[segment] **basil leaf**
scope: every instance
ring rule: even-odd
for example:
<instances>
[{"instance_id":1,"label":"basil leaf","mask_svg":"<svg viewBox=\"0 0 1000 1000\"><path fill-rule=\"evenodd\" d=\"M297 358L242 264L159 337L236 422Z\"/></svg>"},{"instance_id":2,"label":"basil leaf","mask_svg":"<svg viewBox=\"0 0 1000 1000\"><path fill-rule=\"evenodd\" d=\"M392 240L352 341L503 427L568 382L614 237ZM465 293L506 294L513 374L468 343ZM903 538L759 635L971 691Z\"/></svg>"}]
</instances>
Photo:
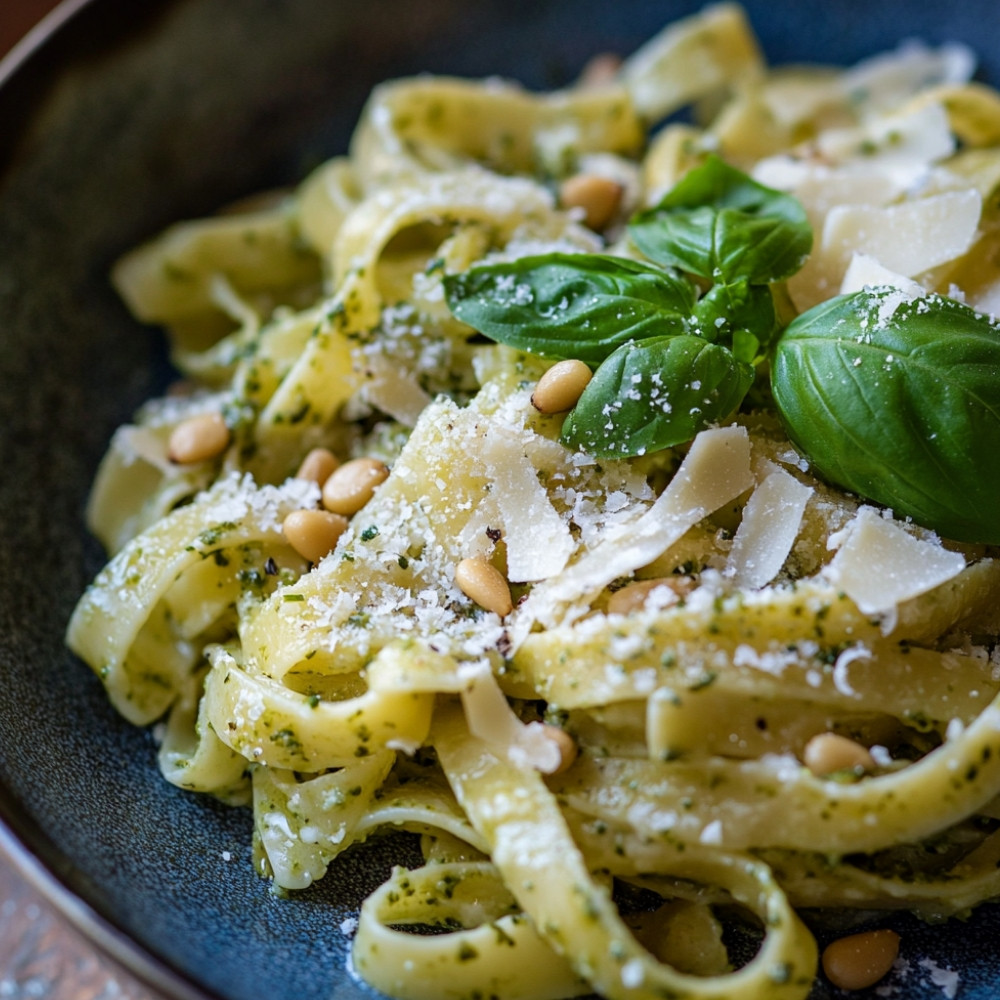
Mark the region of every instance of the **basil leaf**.
<instances>
[{"instance_id":1,"label":"basil leaf","mask_svg":"<svg viewBox=\"0 0 1000 1000\"><path fill-rule=\"evenodd\" d=\"M751 363L761 359L763 350L769 345L778 328L773 296L767 286L751 285L745 280L737 282L715 284L696 304L693 312L694 332L712 342L729 346L739 360Z\"/></svg>"},{"instance_id":2,"label":"basil leaf","mask_svg":"<svg viewBox=\"0 0 1000 1000\"><path fill-rule=\"evenodd\" d=\"M570 447L580 447L596 457L631 457L687 442L700 430L729 416L740 405L754 378L754 368L736 359L728 349L691 334L633 342L620 347L598 368L576 406L563 423L562 441Z\"/></svg>"},{"instance_id":3,"label":"basil leaf","mask_svg":"<svg viewBox=\"0 0 1000 1000\"><path fill-rule=\"evenodd\" d=\"M697 291L690 282L658 267L607 255L554 253L472 268L466 272L444 277L447 302L456 317L497 342L549 358L575 358L597 365L623 343L662 335L685 333Z\"/></svg>"},{"instance_id":4,"label":"basil leaf","mask_svg":"<svg viewBox=\"0 0 1000 1000\"><path fill-rule=\"evenodd\" d=\"M771 391L793 441L806 453L817 471L829 481L888 507L945 536L960 540L1000 545L1000 326L956 301L933 295L912 300L896 289L885 287L835 298L802 314L788 326L773 348Z\"/></svg>"},{"instance_id":5,"label":"basil leaf","mask_svg":"<svg viewBox=\"0 0 1000 1000\"><path fill-rule=\"evenodd\" d=\"M629 225L629 233L636 244L649 259L710 279L728 282L744 279L753 284L765 284L789 277L801 267L812 247L812 230L804 210L796 198L761 185L714 155L689 173L653 208L637 214Z\"/></svg>"}]
</instances>

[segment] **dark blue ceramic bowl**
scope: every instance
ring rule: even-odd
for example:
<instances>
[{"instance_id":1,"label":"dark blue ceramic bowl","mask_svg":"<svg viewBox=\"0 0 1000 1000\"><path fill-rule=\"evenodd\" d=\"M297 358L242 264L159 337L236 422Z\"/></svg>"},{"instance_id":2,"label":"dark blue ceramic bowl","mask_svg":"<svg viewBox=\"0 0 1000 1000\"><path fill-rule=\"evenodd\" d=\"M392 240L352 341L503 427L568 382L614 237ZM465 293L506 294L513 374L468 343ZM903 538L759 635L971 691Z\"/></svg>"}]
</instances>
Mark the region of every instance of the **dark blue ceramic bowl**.
<instances>
[{"instance_id":1,"label":"dark blue ceramic bowl","mask_svg":"<svg viewBox=\"0 0 1000 1000\"><path fill-rule=\"evenodd\" d=\"M93 674L63 648L64 625L75 601L104 558L82 526L82 509L94 471L113 429L168 379L161 343L128 316L107 285L108 264L122 251L174 219L207 213L220 203L295 178L324 158L343 149L368 90L380 80L423 70L471 75L504 74L539 88L565 83L595 51L630 51L664 23L701 5L685 0L301 0L78 0L62 8L47 34L0 67L0 820L0 843L77 923L133 970L172 997L289 1000L372 997L345 969L348 941L339 926L408 846L395 840L348 854L315 889L281 900L250 869L250 813L177 791L158 776L151 737L115 716ZM967 41L981 53L983 76L1000 82L1000 35L997 0L884 0L879 5L857 0L746 0L750 15L771 60L853 61L909 37ZM1000 997L1000 910L985 906L967 923L931 928L901 918L909 974L886 981L883 996L943 1000L941 968L960 972L960 1000Z\"/></svg>"}]
</instances>

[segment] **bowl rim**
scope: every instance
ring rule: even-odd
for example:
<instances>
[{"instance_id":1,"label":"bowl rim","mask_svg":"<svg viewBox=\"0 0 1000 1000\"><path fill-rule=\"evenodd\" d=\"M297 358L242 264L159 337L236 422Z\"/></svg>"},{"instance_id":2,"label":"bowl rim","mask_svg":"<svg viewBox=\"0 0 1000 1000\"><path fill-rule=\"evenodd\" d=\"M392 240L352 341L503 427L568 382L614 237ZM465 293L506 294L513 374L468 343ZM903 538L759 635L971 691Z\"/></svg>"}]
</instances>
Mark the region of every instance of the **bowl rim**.
<instances>
[{"instance_id":1,"label":"bowl rim","mask_svg":"<svg viewBox=\"0 0 1000 1000\"><path fill-rule=\"evenodd\" d=\"M219 995L200 986L140 944L126 929L96 910L71 884L72 860L60 851L42 827L25 812L6 783L0 778L0 854L84 940L143 985L157 992L165 1000L219 1000ZM9 144L5 143L7 155L0 156L0 185L15 160L24 126L29 126L37 103L57 77L57 72L46 73L49 53L58 48L75 49L70 27L89 17L102 21L109 8L115 6L115 0L62 0L22 37L0 60L0 118L9 94L21 86L26 93L15 100L16 116ZM175 0L145 0L149 7L164 8Z\"/></svg>"},{"instance_id":2,"label":"bowl rim","mask_svg":"<svg viewBox=\"0 0 1000 1000\"><path fill-rule=\"evenodd\" d=\"M4 86L9 79L16 73L51 36L61 29L64 24L75 16L80 9L90 4L93 0L62 0L39 21L0 58L0 87Z\"/></svg>"},{"instance_id":3,"label":"bowl rim","mask_svg":"<svg viewBox=\"0 0 1000 1000\"><path fill-rule=\"evenodd\" d=\"M58 915L83 936L86 941L144 985L171 1000L216 1000L216 995L206 992L138 944L126 931L100 914L64 881L57 872L57 861L68 866L70 860L59 855L42 830L24 816L18 816L15 824L6 786L0 785L0 856L11 862L15 871L51 905Z\"/></svg>"},{"instance_id":4,"label":"bowl rim","mask_svg":"<svg viewBox=\"0 0 1000 1000\"><path fill-rule=\"evenodd\" d=\"M167 1000L222 1000L222 995L196 982L134 938L122 924L98 911L73 884L74 861L60 850L44 828L27 813L0 774L0 856L10 861L15 871L88 943L143 985ZM22 125L30 125L37 100L54 80L55 73L46 80L45 68L56 65L55 50L80 51L73 43L73 29L90 16L96 22L106 18L108 12L129 10L131 0L62 0L0 59L0 123L10 94L22 85L28 99L22 105L13 134L8 134L7 150L0 150L0 191L24 132ZM143 0L143 17L135 19L141 25L150 11L175 6L178 0Z\"/></svg>"}]
</instances>

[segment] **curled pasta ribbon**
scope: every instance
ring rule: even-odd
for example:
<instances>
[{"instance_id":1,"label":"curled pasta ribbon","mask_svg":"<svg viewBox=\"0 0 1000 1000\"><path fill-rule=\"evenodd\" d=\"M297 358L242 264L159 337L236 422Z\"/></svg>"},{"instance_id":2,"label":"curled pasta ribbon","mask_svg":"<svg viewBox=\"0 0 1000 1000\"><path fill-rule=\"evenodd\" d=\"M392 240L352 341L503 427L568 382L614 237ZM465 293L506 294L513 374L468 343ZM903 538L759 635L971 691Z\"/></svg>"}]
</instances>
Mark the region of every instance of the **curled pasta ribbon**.
<instances>
[{"instance_id":1,"label":"curled pasta ribbon","mask_svg":"<svg viewBox=\"0 0 1000 1000\"><path fill-rule=\"evenodd\" d=\"M250 761L284 769L312 772L348 765L382 747L420 747L428 734L433 704L431 692L378 690L373 686L359 695L335 702L293 691L267 676L249 673L240 666L230 649L218 645L205 650L213 667L206 678L204 695L208 720L222 742ZM378 675L378 660L369 667L369 677Z\"/></svg>"},{"instance_id":2,"label":"curled pasta ribbon","mask_svg":"<svg viewBox=\"0 0 1000 1000\"><path fill-rule=\"evenodd\" d=\"M821 580L802 581L793 588L766 588L758 592L621 617L595 617L576 626L558 626L528 635L515 654L504 683L511 695L542 698L566 709L645 697L661 686L683 685L686 673L696 682L708 670L724 670L741 648L764 656L770 649L784 649L800 642L829 647L879 638L879 624L861 613L849 598ZM735 674L765 685L771 679L766 670L732 669ZM787 691L795 672L780 678L782 689ZM809 686L800 677L799 689Z\"/></svg>"},{"instance_id":3,"label":"curled pasta ribbon","mask_svg":"<svg viewBox=\"0 0 1000 1000\"><path fill-rule=\"evenodd\" d=\"M491 858L517 901L543 936L599 994L608 998L656 998L667 995L694 1000L721 1000L736 995L757 1000L800 1000L808 994L816 968L816 943L794 912L766 865L747 856L706 850L678 850L665 845L659 857L660 871L721 887L760 917L768 931L754 960L730 975L704 978L683 973L656 961L633 937L606 891L593 880L587 860L575 843L555 798L536 772L519 769L500 761L467 733L460 713L453 706L439 710L432 738L444 770L472 824L489 843Z\"/></svg>"},{"instance_id":4,"label":"curled pasta ribbon","mask_svg":"<svg viewBox=\"0 0 1000 1000\"><path fill-rule=\"evenodd\" d=\"M177 509L128 543L101 571L74 610L66 635L69 646L100 675L117 710L136 725L157 720L175 699L198 656L198 646L183 641L176 628L191 615L199 615L198 631L231 605L240 592L239 572L247 568L233 553L264 544L278 557L301 568L301 560L293 556L280 531L283 516L314 501L315 486L291 480L284 487L256 487L237 476L225 477L189 505ZM166 602L172 596L176 603L172 610Z\"/></svg>"},{"instance_id":5,"label":"curled pasta ribbon","mask_svg":"<svg viewBox=\"0 0 1000 1000\"><path fill-rule=\"evenodd\" d=\"M253 432L259 453L253 467L258 477L273 478L288 474L289 468L278 464L283 456L295 455L304 431L326 427L365 380L352 352L357 340L377 326L386 300L380 285L380 262L391 239L407 229L425 223L440 224L443 219L452 227L475 222L488 227L496 244L503 246L517 230L546 240L567 239L583 249L593 248L593 238L564 213L556 210L550 194L529 179L499 177L479 169L468 167L439 174L420 174L404 185L381 190L362 201L345 215L333 238L331 272L334 298L312 313L314 331L262 410Z\"/></svg>"},{"instance_id":6,"label":"curled pasta ribbon","mask_svg":"<svg viewBox=\"0 0 1000 1000\"><path fill-rule=\"evenodd\" d=\"M352 844L364 838L358 834L358 828L395 761L395 753L381 749L340 769L300 781L294 773L276 768L256 767L253 772L253 800L255 827L276 884L289 889L305 888L324 874L330 861Z\"/></svg>"},{"instance_id":7,"label":"curled pasta ribbon","mask_svg":"<svg viewBox=\"0 0 1000 1000\"><path fill-rule=\"evenodd\" d=\"M690 102L758 79L765 69L761 52L743 9L736 3L717 3L708 6L701 12L670 24L629 57L622 71L622 77L640 114L648 121L658 120Z\"/></svg>"},{"instance_id":8,"label":"curled pasta ribbon","mask_svg":"<svg viewBox=\"0 0 1000 1000\"><path fill-rule=\"evenodd\" d=\"M483 389L464 409L445 399L436 400L425 410L392 468L390 475L342 537L338 550L295 584L296 601L289 601L287 593L273 595L248 617L240 634L245 661L278 680L295 671L328 673L361 668L366 659L399 636L418 634L421 595L432 601L437 630L435 645L457 653L471 646L494 653L503 628L496 615L468 616L468 599L454 584L454 567L465 554L471 524L484 537L488 522L476 523L484 508L499 520L490 479L496 474L488 461L469 461L471 453L482 450L492 428L503 425L504 416L496 413L503 405L523 420L528 396L516 397L500 378ZM539 436L539 449L546 464L539 471L557 470L569 459L567 449ZM358 587L358 566L343 553L365 553L365 585ZM379 535L365 539L366 528L379 525ZM360 627L357 623L371 608L378 608ZM534 483L537 471L530 466L528 473Z\"/></svg>"},{"instance_id":9,"label":"curled pasta ribbon","mask_svg":"<svg viewBox=\"0 0 1000 1000\"><path fill-rule=\"evenodd\" d=\"M778 847L835 853L873 852L898 844L918 841L945 829L984 806L1000 793L1000 696L957 736L904 768L849 784L818 778L790 755L746 762L714 758L689 763L682 760L668 763L618 758L603 761L591 757L565 776L557 788L570 805L590 816L610 819L627 815L640 833L652 837L695 843L705 841L710 823L713 842L730 849ZM678 809L679 802L691 802L690 809Z\"/></svg>"},{"instance_id":10,"label":"curled pasta ribbon","mask_svg":"<svg viewBox=\"0 0 1000 1000\"><path fill-rule=\"evenodd\" d=\"M443 982L456 996L496 996L508 1000L555 1000L590 993L590 984L575 974L567 961L557 956L521 910L495 867L488 862L428 865L411 871L396 866L389 879L363 902L352 950L353 967L370 985L400 1000L440 1000ZM462 927L445 934L423 935L396 929L409 924Z\"/></svg>"},{"instance_id":11,"label":"curled pasta ribbon","mask_svg":"<svg viewBox=\"0 0 1000 1000\"><path fill-rule=\"evenodd\" d=\"M328 259L331 253L334 240L345 218L356 206L361 196L350 159L346 157L335 157L319 166L303 181L298 190L298 223L302 235L322 258Z\"/></svg>"},{"instance_id":12,"label":"curled pasta ribbon","mask_svg":"<svg viewBox=\"0 0 1000 1000\"><path fill-rule=\"evenodd\" d=\"M208 720L206 701L202 698L205 670L192 676L178 700L171 707L158 753L158 763L163 776L174 785L193 791L208 793L233 804L249 804L248 762L219 739Z\"/></svg>"},{"instance_id":13,"label":"curled pasta ribbon","mask_svg":"<svg viewBox=\"0 0 1000 1000\"><path fill-rule=\"evenodd\" d=\"M644 140L646 130L635 110L628 89L620 83L593 90L572 90L540 95L529 93L516 85L499 83L486 87L463 79L441 78L398 80L375 87L352 139L351 154L361 184L375 187L407 174L450 169L469 160L528 174L540 168L554 171L571 154L601 150L636 155Z\"/></svg>"},{"instance_id":14,"label":"curled pasta ribbon","mask_svg":"<svg viewBox=\"0 0 1000 1000\"><path fill-rule=\"evenodd\" d=\"M377 323L381 299L378 288L376 266L393 237L410 227L426 222L476 222L488 225L494 231L497 244L503 246L517 230L534 230L536 235L556 239L565 234L575 238L583 246L593 245L593 237L586 236L565 214L556 209L551 194L524 177L500 177L472 166L441 173L424 174L411 179L407 184L382 190L364 200L344 220L333 245L334 285L338 288L351 274L357 278L349 305L353 322L363 328Z\"/></svg>"},{"instance_id":15,"label":"curled pasta ribbon","mask_svg":"<svg viewBox=\"0 0 1000 1000\"><path fill-rule=\"evenodd\" d=\"M312 775L264 767L253 767L253 797L255 824L261 846L275 883L285 889L303 888L322 876L331 862L352 845L386 829L401 829L438 838L445 836L464 846L462 854L481 854L486 846L458 807L445 782L437 775L428 775L421 765L398 761L395 753L384 749L340 769ZM405 772L405 780L389 776L393 766Z\"/></svg>"},{"instance_id":16,"label":"curled pasta ribbon","mask_svg":"<svg viewBox=\"0 0 1000 1000\"><path fill-rule=\"evenodd\" d=\"M766 850L759 853L771 867L795 907L848 907L871 910L905 909L932 923L961 915L984 900L996 898L1000 890L1000 835L993 833L961 860L942 871L892 875L870 871L845 859L834 862L826 855Z\"/></svg>"},{"instance_id":17,"label":"curled pasta ribbon","mask_svg":"<svg viewBox=\"0 0 1000 1000\"><path fill-rule=\"evenodd\" d=\"M248 294L277 291L317 283L320 277L319 259L301 247L292 202L286 199L274 208L248 213L231 214L175 224L158 238L130 252L117 263L111 276L117 289L135 315L146 322L172 324L222 312L213 285L217 277L223 276L237 293Z\"/></svg>"}]
</instances>

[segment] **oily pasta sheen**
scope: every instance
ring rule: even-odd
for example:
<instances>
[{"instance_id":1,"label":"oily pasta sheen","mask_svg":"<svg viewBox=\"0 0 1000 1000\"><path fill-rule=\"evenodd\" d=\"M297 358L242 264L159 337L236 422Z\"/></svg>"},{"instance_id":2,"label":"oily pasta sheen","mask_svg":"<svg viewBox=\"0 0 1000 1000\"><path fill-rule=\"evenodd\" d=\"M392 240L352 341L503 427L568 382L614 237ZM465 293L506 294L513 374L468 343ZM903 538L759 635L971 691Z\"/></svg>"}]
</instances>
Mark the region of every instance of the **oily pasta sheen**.
<instances>
[{"instance_id":1,"label":"oily pasta sheen","mask_svg":"<svg viewBox=\"0 0 1000 1000\"><path fill-rule=\"evenodd\" d=\"M171 783L253 809L257 867L282 890L306 888L351 846L391 829L420 835L426 865L396 871L360 908L351 967L378 990L401 1000L546 1000L595 994L616 1000L802 1000L819 974L814 921L904 909L938 921L1000 896L1000 562L990 546L949 540L824 482L791 443L762 391L684 444L628 458L596 458L561 441L562 416L536 410L531 394L553 359L485 340L448 308L444 280L479 265L555 253L642 259L625 226L712 154L800 202L816 235L805 266L769 289L782 323L841 292L950 295L987 314L1000 309L1000 96L970 79L975 63L964 47L911 45L848 69L767 67L741 9L725 2L665 29L609 75L590 72L559 93L531 94L513 83L424 77L381 84L372 94L347 153L319 167L295 189L174 227L119 260L112 280L137 318L166 327L182 383L115 434L92 491L88 522L111 558L75 607L67 643L99 674L115 707L134 725L158 724L160 770ZM298 472L317 447L345 467L359 457L385 472L333 526L328 555L310 562L282 528L290 513L322 510L321 485ZM221 452L178 462L171 443L178 426L221 415L229 436ZM572 176L594 179L617 200L597 232L559 186ZM460 562L511 592L510 614L484 609L455 579ZM807 767L807 746L827 733L851 740L861 765ZM727 951L732 924L756 938L749 960ZM662 121L689 106L690 121Z\"/></svg>"}]
</instances>

